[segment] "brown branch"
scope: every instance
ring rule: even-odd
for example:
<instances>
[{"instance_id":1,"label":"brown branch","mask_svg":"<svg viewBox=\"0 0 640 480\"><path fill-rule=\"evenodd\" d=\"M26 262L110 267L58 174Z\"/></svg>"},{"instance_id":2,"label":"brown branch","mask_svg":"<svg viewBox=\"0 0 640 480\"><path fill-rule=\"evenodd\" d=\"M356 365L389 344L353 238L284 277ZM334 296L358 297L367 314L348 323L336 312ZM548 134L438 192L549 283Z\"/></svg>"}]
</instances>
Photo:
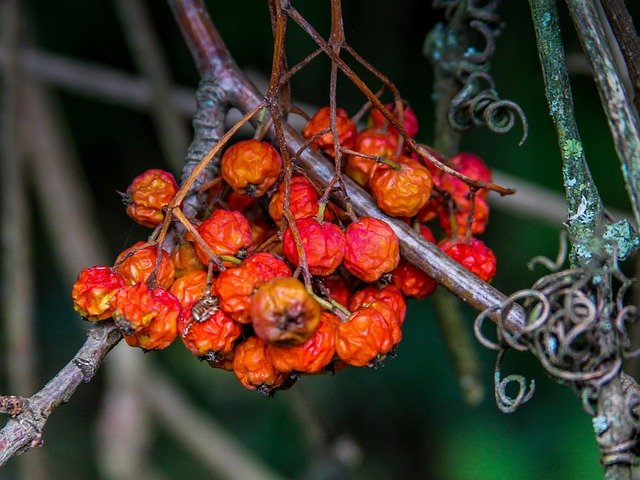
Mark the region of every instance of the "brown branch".
<instances>
[{"instance_id":1,"label":"brown branch","mask_svg":"<svg viewBox=\"0 0 640 480\"><path fill-rule=\"evenodd\" d=\"M0 466L4 465L11 457L26 452L39 445L41 441L43 428L51 413L60 405L67 402L81 382L88 382L93 378L107 353L121 340L121 335L112 322L103 322L89 328L87 340L70 362L51 380L47 383L43 389L28 399L28 407L14 418L11 418L0 432Z\"/></svg>"},{"instance_id":2,"label":"brown branch","mask_svg":"<svg viewBox=\"0 0 640 480\"><path fill-rule=\"evenodd\" d=\"M505 300L505 295L472 274L459 264L451 259L438 248L416 233L410 226L399 220L382 214L371 197L349 178L344 179L347 194L356 214L363 216L373 216L384 220L394 229L400 240L402 254L411 262L457 296L475 308L481 310L498 304ZM228 81L233 95L230 102L243 111L250 111L263 101L261 95L231 59L230 55L209 17L202 0L169 0L175 16L201 75L210 76L220 75L220 81ZM307 173L311 181L324 188L331 182L334 176L333 166L319 154L307 148L298 159L300 165ZM304 143L300 135L284 121L282 125L287 145L291 151L298 152ZM523 309L513 308L507 319L507 328L514 331L519 330L525 322ZM345 198L333 198L341 205L345 204ZM210 54L215 54L218 61L213 62ZM399 131L402 127L393 119Z\"/></svg>"}]
</instances>

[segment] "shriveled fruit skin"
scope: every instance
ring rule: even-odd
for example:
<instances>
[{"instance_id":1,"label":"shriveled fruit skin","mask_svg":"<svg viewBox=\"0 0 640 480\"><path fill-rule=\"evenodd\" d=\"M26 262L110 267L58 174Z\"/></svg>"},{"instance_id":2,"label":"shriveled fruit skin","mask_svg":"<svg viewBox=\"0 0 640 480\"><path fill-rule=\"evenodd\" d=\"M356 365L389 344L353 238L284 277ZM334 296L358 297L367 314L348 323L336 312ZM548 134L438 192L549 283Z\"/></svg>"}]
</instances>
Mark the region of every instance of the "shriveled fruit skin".
<instances>
[{"instance_id":1,"label":"shriveled fruit skin","mask_svg":"<svg viewBox=\"0 0 640 480\"><path fill-rule=\"evenodd\" d=\"M226 150L221 159L221 175L237 194L245 194L251 197L261 197L275 183L279 176L282 168L282 160L280 155L270 143L253 139L248 139L237 143L231 146Z\"/></svg>"},{"instance_id":2,"label":"shriveled fruit skin","mask_svg":"<svg viewBox=\"0 0 640 480\"><path fill-rule=\"evenodd\" d=\"M174 177L170 172L158 169L150 169L137 176L128 187L124 198L127 205L126 211L129 217L141 225L151 228L153 228L163 222L165 216L164 210L172 201L179 189Z\"/></svg>"},{"instance_id":3,"label":"shriveled fruit skin","mask_svg":"<svg viewBox=\"0 0 640 480\"><path fill-rule=\"evenodd\" d=\"M351 314L347 320L339 324L336 329L336 353L345 363L355 366L364 366L369 364L379 357L389 352L393 346L392 334L388 323L380 312L370 307L362 307Z\"/></svg>"},{"instance_id":4,"label":"shriveled fruit skin","mask_svg":"<svg viewBox=\"0 0 640 480\"><path fill-rule=\"evenodd\" d=\"M444 252L463 266L486 282L488 282L495 276L497 263L495 255L491 249L489 248L480 239L471 238L468 243L462 239L446 239L437 244Z\"/></svg>"},{"instance_id":5,"label":"shriveled fruit skin","mask_svg":"<svg viewBox=\"0 0 640 480\"><path fill-rule=\"evenodd\" d=\"M301 239L301 243L304 250L309 271L314 275L326 276L334 272L342 262L346 248L346 241L343 232L337 225L330 222L319 222L313 217L305 217L295 221L295 223ZM299 265L300 261L298 253L291 229L289 227L285 232L283 239L283 249L286 258L295 265Z\"/></svg>"},{"instance_id":6,"label":"shriveled fruit skin","mask_svg":"<svg viewBox=\"0 0 640 480\"><path fill-rule=\"evenodd\" d=\"M210 247L214 254L236 256L242 251L247 249L252 243L252 235L249 221L241 212L218 209L198 227L198 232L207 245ZM195 248L197 256L204 264L208 264L210 259L205 251L196 243Z\"/></svg>"},{"instance_id":7,"label":"shriveled fruit skin","mask_svg":"<svg viewBox=\"0 0 640 480\"><path fill-rule=\"evenodd\" d=\"M346 148L352 148L357 132L357 127L350 119L346 111L341 108L336 108L336 128L340 145ZM304 138L309 139L330 126L330 107L321 107L314 115L304 127L302 133ZM334 140L333 133L329 131L314 140L311 144L318 148L331 157L335 157Z\"/></svg>"},{"instance_id":8,"label":"shriveled fruit skin","mask_svg":"<svg viewBox=\"0 0 640 480\"><path fill-rule=\"evenodd\" d=\"M121 275L114 271L111 267L103 266L95 266L81 270L72 289L72 297L74 309L87 320L92 321L104 320L111 317L113 313L113 308L111 304L111 300L120 288L125 285L125 281Z\"/></svg>"},{"instance_id":9,"label":"shriveled fruit skin","mask_svg":"<svg viewBox=\"0 0 640 480\"><path fill-rule=\"evenodd\" d=\"M367 282L372 282L378 279L385 273L391 272L398 264L400 259L398 238L386 222L372 217L363 217L359 221L351 223L345 231L346 245L344 260L345 267L354 275Z\"/></svg>"},{"instance_id":10,"label":"shriveled fruit skin","mask_svg":"<svg viewBox=\"0 0 640 480\"><path fill-rule=\"evenodd\" d=\"M298 345L306 341L314 332L318 325L321 315L321 310L319 304L307 291L303 284L298 280L292 277L272 279L258 288L251 301L250 310L251 321L256 335L268 343L280 345Z\"/></svg>"},{"instance_id":11,"label":"shriveled fruit skin","mask_svg":"<svg viewBox=\"0 0 640 480\"><path fill-rule=\"evenodd\" d=\"M258 390L261 394L270 395L276 389L284 384L287 379L288 375L277 370L267 354L267 344L261 339L255 336L251 336L237 346L234 353L233 362L233 370L242 385L251 390Z\"/></svg>"}]
</instances>

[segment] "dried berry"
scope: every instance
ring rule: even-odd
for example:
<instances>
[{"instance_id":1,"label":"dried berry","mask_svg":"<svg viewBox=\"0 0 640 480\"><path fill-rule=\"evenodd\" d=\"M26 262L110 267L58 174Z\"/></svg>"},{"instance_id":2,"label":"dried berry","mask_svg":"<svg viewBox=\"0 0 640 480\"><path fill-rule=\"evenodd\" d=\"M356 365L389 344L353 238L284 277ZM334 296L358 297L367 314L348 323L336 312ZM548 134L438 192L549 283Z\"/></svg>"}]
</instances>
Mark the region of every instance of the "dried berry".
<instances>
[{"instance_id":1,"label":"dried berry","mask_svg":"<svg viewBox=\"0 0 640 480\"><path fill-rule=\"evenodd\" d=\"M252 243L252 235L249 221L241 212L218 209L198 227L198 232L207 245L210 247L214 254L222 256L223 255L236 256L241 255ZM195 248L197 256L203 263L208 264L210 260L206 252L196 243Z\"/></svg>"},{"instance_id":2,"label":"dried berry","mask_svg":"<svg viewBox=\"0 0 640 480\"><path fill-rule=\"evenodd\" d=\"M251 321L256 335L268 343L280 345L298 345L304 342L313 334L319 323L321 312L320 306L300 281L292 277L272 279L258 288L251 301L250 311Z\"/></svg>"},{"instance_id":3,"label":"dried berry","mask_svg":"<svg viewBox=\"0 0 640 480\"><path fill-rule=\"evenodd\" d=\"M208 360L215 360L233 351L235 342L242 332L242 326L216 306L213 297L209 297L211 305L204 309L204 315L199 308L205 302L195 302L184 310L178 321L178 332L185 346L195 355L199 357L204 357ZM194 316L194 310L198 314Z\"/></svg>"},{"instance_id":4,"label":"dried berry","mask_svg":"<svg viewBox=\"0 0 640 480\"><path fill-rule=\"evenodd\" d=\"M181 277L177 278L171 286L170 291L180 302L183 308L185 308L197 300L198 300L205 296L207 280L207 272L203 270L191 270ZM213 282L209 290L210 295L216 295L215 286L215 282Z\"/></svg>"},{"instance_id":5,"label":"dried berry","mask_svg":"<svg viewBox=\"0 0 640 480\"><path fill-rule=\"evenodd\" d=\"M338 144L345 148L352 148L357 131L356 125L351 121L346 111L341 108L336 108L336 131L338 135ZM330 114L330 107L321 107L314 115L304 127L302 133L304 138L310 139L324 130L329 128L331 123ZM311 144L320 149L330 157L335 157L333 132L328 131L314 140Z\"/></svg>"},{"instance_id":6,"label":"dried berry","mask_svg":"<svg viewBox=\"0 0 640 480\"><path fill-rule=\"evenodd\" d=\"M145 242L137 242L136 244L120 253L116 259L115 263L115 267L117 271L124 279L127 284L132 285L136 283L148 281L153 273L155 273L155 281L160 287L169 288L174 280L175 270L169 254L164 250L160 250L161 254L161 258L158 265L157 259L158 247L155 245L144 246Z\"/></svg>"},{"instance_id":7,"label":"dried berry","mask_svg":"<svg viewBox=\"0 0 640 480\"><path fill-rule=\"evenodd\" d=\"M192 270L200 270L204 269L204 265L199 259L196 254L193 242L185 241L172 251L171 258L175 271L175 277L178 278Z\"/></svg>"},{"instance_id":8,"label":"dried berry","mask_svg":"<svg viewBox=\"0 0 640 480\"><path fill-rule=\"evenodd\" d=\"M241 384L251 390L257 390L262 394L267 395L271 395L275 390L283 385L287 379L288 375L277 370L267 354L267 344L260 338L253 336L247 339L236 347L233 359L233 370Z\"/></svg>"},{"instance_id":9,"label":"dried berry","mask_svg":"<svg viewBox=\"0 0 640 480\"><path fill-rule=\"evenodd\" d=\"M120 288L125 285L124 279L110 267L104 266L95 266L81 270L72 289L72 297L74 309L85 318L90 321L95 321L102 320L112 317L113 309L110 304L111 300Z\"/></svg>"},{"instance_id":10,"label":"dried berry","mask_svg":"<svg viewBox=\"0 0 640 480\"><path fill-rule=\"evenodd\" d=\"M300 235L301 245L305 253L308 267L311 274L325 276L334 272L342 261L346 247L345 237L342 231L337 225L330 222L319 222L315 217L306 217L296 220L295 224ZM300 261L296 244L290 228L284 232L283 243L284 256L295 265L299 265Z\"/></svg>"},{"instance_id":11,"label":"dried berry","mask_svg":"<svg viewBox=\"0 0 640 480\"><path fill-rule=\"evenodd\" d=\"M308 179L302 176L294 176L291 178L290 191L290 209L292 214L295 219L311 216L317 216L319 207L318 202L320 197L315 188ZM284 182L279 185L278 189L271 198L268 210L272 219L277 222L281 220L283 212L285 186ZM328 207L324 215L324 219L330 221L335 217Z\"/></svg>"},{"instance_id":12,"label":"dried berry","mask_svg":"<svg viewBox=\"0 0 640 480\"><path fill-rule=\"evenodd\" d=\"M354 311L367 304L377 301L381 301L387 303L397 315L398 321L403 324L406 314L406 301L400 289L393 285L386 285L378 289L376 286L368 286L354 294L349 305L349 310Z\"/></svg>"},{"instance_id":13,"label":"dried berry","mask_svg":"<svg viewBox=\"0 0 640 480\"><path fill-rule=\"evenodd\" d=\"M496 273L496 258L492 250L489 248L480 239L471 238L468 243L461 239L446 239L437 244L445 253L486 282L490 281Z\"/></svg>"},{"instance_id":14,"label":"dried berry","mask_svg":"<svg viewBox=\"0 0 640 480\"><path fill-rule=\"evenodd\" d=\"M274 184L280 174L282 163L280 155L275 148L268 143L253 139L237 142L226 150L221 159L221 176L233 189L236 193L245 194L251 197L260 197Z\"/></svg>"},{"instance_id":15,"label":"dried berry","mask_svg":"<svg viewBox=\"0 0 640 480\"><path fill-rule=\"evenodd\" d=\"M127 189L124 199L127 206L126 210L128 215L135 221L140 224L147 227L153 228L161 223L164 219L164 210L172 201L179 189L177 184L172 174L163 170L155 169L150 169L135 178Z\"/></svg>"},{"instance_id":16,"label":"dried berry","mask_svg":"<svg viewBox=\"0 0 640 480\"><path fill-rule=\"evenodd\" d=\"M373 172L370 179L369 186L379 208L389 215L399 217L411 217L417 214L430 198L433 185L432 177L430 171L418 162L407 157L401 156L393 159L393 164L381 164Z\"/></svg>"},{"instance_id":17,"label":"dried berry","mask_svg":"<svg viewBox=\"0 0 640 480\"><path fill-rule=\"evenodd\" d=\"M364 366L372 363L389 352L393 346L392 334L388 323L380 312L373 308L367 307L362 307L351 314L347 320L339 324L336 329L336 353L345 363L355 366Z\"/></svg>"},{"instance_id":18,"label":"dried berry","mask_svg":"<svg viewBox=\"0 0 640 480\"><path fill-rule=\"evenodd\" d=\"M272 254L264 252L259 252L248 257L244 260L242 265L243 267L253 271L258 277L258 285L277 277L290 277L292 272L288 266L283 260Z\"/></svg>"},{"instance_id":19,"label":"dried berry","mask_svg":"<svg viewBox=\"0 0 640 480\"><path fill-rule=\"evenodd\" d=\"M267 352L276 369L283 372L296 372L312 374L317 373L330 363L334 356L335 352L335 330L339 320L334 315L323 311L319 324L311 337L303 343L295 346L279 346L270 344L267 348Z\"/></svg>"},{"instance_id":20,"label":"dried berry","mask_svg":"<svg viewBox=\"0 0 640 480\"><path fill-rule=\"evenodd\" d=\"M358 221L350 224L345 231L345 236L347 245L344 260L345 267L354 275L367 282L372 282L378 279L382 274L390 272L397 267L399 260L399 243L396 235L386 222L372 217L363 217Z\"/></svg>"},{"instance_id":21,"label":"dried berry","mask_svg":"<svg viewBox=\"0 0 640 480\"><path fill-rule=\"evenodd\" d=\"M177 336L177 321L182 309L178 299L164 288L158 287L150 289L144 282L126 286L120 289L113 300L114 308L113 317L116 324L123 334L126 341L130 346L139 347L145 350L156 350L163 349L170 345Z\"/></svg>"},{"instance_id":22,"label":"dried berry","mask_svg":"<svg viewBox=\"0 0 640 480\"><path fill-rule=\"evenodd\" d=\"M397 137L375 129L368 129L363 131L359 132L355 140L353 150L359 152L369 155L383 157L394 157L397 146ZM369 158L357 155L348 155L345 166L345 173L363 187L367 187L372 171L380 164L376 161Z\"/></svg>"},{"instance_id":23,"label":"dried berry","mask_svg":"<svg viewBox=\"0 0 640 480\"><path fill-rule=\"evenodd\" d=\"M219 306L235 320L241 323L247 323L251 322L250 315L250 309L251 299L260 283L260 279L257 273L252 269L241 266L239 267L229 268L222 272L220 274L216 280L216 288L220 302Z\"/></svg>"},{"instance_id":24,"label":"dried berry","mask_svg":"<svg viewBox=\"0 0 640 480\"><path fill-rule=\"evenodd\" d=\"M418 131L419 126L417 118L413 110L404 101L403 108L403 119L401 119L396 107L395 103L388 103L384 105L385 109L395 115L398 119L401 125L403 125L407 134L411 137L415 137ZM374 108L370 111L369 118L369 124L371 128L380 129L386 129L387 132L397 137L399 135L395 128L390 125L388 121L380 111Z\"/></svg>"},{"instance_id":25,"label":"dried berry","mask_svg":"<svg viewBox=\"0 0 640 480\"><path fill-rule=\"evenodd\" d=\"M398 267L391 272L392 278L392 283L401 290L404 296L411 298L415 298L419 299L424 298L432 294L437 287L437 282L403 258L401 258ZM420 232L430 243L435 243L435 238L429 228L420 224Z\"/></svg>"},{"instance_id":26,"label":"dried berry","mask_svg":"<svg viewBox=\"0 0 640 480\"><path fill-rule=\"evenodd\" d=\"M330 299L334 300L344 307L348 307L352 296L352 292L344 278L337 275L329 276L322 279L322 284L326 290Z\"/></svg>"}]
</instances>

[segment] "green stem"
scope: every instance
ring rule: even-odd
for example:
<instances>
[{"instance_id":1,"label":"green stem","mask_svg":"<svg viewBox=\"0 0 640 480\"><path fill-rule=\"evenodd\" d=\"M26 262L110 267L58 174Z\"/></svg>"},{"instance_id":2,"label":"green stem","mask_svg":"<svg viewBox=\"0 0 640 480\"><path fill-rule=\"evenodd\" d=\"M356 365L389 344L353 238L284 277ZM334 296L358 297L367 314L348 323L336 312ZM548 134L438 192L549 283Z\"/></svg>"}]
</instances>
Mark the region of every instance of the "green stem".
<instances>
[{"instance_id":1,"label":"green stem","mask_svg":"<svg viewBox=\"0 0 640 480\"><path fill-rule=\"evenodd\" d=\"M590 263L596 243L597 229L602 225L603 205L587 164L575 119L572 98L555 2L551 0L529 0L534 25L545 86L545 91L558 138L563 164L563 179L566 193L568 230L572 241L571 264L575 266L583 266Z\"/></svg>"}]
</instances>

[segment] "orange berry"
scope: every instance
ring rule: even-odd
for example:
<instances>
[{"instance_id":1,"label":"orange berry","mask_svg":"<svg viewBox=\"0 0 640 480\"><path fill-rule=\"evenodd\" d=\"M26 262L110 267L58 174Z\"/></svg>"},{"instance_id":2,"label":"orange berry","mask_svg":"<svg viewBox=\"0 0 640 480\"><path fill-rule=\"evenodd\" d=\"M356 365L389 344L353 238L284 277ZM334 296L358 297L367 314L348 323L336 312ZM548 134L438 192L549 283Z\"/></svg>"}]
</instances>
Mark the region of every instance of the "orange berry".
<instances>
[{"instance_id":1,"label":"orange berry","mask_svg":"<svg viewBox=\"0 0 640 480\"><path fill-rule=\"evenodd\" d=\"M275 148L268 143L253 139L249 139L237 143L227 148L221 159L221 176L233 189L236 193L245 194L251 197L260 197L274 184L280 174L282 163L280 155Z\"/></svg>"},{"instance_id":2,"label":"orange berry","mask_svg":"<svg viewBox=\"0 0 640 480\"><path fill-rule=\"evenodd\" d=\"M336 108L336 129L338 136L338 142L342 147L351 148L353 144L357 131L356 125L351 121L346 111L341 108ZM330 114L330 107L321 107L314 115L304 127L302 133L303 137L307 139L311 138L320 132L330 127L331 123ZM333 132L328 131L314 140L311 144L321 150L329 156L333 158L335 156Z\"/></svg>"},{"instance_id":3,"label":"orange berry","mask_svg":"<svg viewBox=\"0 0 640 480\"><path fill-rule=\"evenodd\" d=\"M242 326L215 305L202 316L193 316L192 307L198 308L200 302L195 302L189 307L184 309L178 321L178 333L185 346L195 355L213 361L224 357L233 351L236 339L242 334Z\"/></svg>"},{"instance_id":4,"label":"orange berry","mask_svg":"<svg viewBox=\"0 0 640 480\"><path fill-rule=\"evenodd\" d=\"M293 216L296 219L309 216L316 216L319 208L318 201L320 197L315 188L308 179L303 176L294 176L291 178L290 193L290 209ZM284 182L279 185L278 189L271 198L268 209L271 217L275 222L281 221L284 202L285 185ZM334 217L333 212L327 207L324 216L324 220L331 221Z\"/></svg>"},{"instance_id":5,"label":"orange berry","mask_svg":"<svg viewBox=\"0 0 640 480\"><path fill-rule=\"evenodd\" d=\"M378 310L368 307L362 307L351 314L347 320L338 324L336 331L336 353L345 363L355 366L371 365L382 356L386 355L393 348L393 339L389 324Z\"/></svg>"},{"instance_id":6,"label":"orange berry","mask_svg":"<svg viewBox=\"0 0 640 480\"><path fill-rule=\"evenodd\" d=\"M257 275L259 284L265 283L267 281L279 277L290 277L292 273L291 270L285 262L280 258L270 253L264 252L260 252L251 255L243 261L242 266L253 271Z\"/></svg>"},{"instance_id":7,"label":"orange berry","mask_svg":"<svg viewBox=\"0 0 640 480\"><path fill-rule=\"evenodd\" d=\"M398 164L398 169L386 164L379 165L371 174L369 186L379 208L389 215L397 217L411 217L417 214L430 198L433 185L432 177L429 170L416 161L404 156L393 158L393 161Z\"/></svg>"},{"instance_id":8,"label":"orange berry","mask_svg":"<svg viewBox=\"0 0 640 480\"><path fill-rule=\"evenodd\" d=\"M143 247L144 242L137 242L136 244L120 253L116 259L115 264L115 269L124 279L127 285L132 285L141 282L148 281L152 273L156 272L156 284L168 289L174 281L175 270L169 254L165 250L161 249L161 258L157 271L156 268L158 247L154 245Z\"/></svg>"},{"instance_id":9,"label":"orange berry","mask_svg":"<svg viewBox=\"0 0 640 480\"><path fill-rule=\"evenodd\" d=\"M261 282L257 273L251 269L241 266L227 269L221 273L216 280L216 289L218 293L219 303L220 308L228 314L235 320L241 323L247 323L251 322L249 308L250 310L251 299L254 294L256 289Z\"/></svg>"},{"instance_id":10,"label":"orange berry","mask_svg":"<svg viewBox=\"0 0 640 480\"><path fill-rule=\"evenodd\" d=\"M233 370L241 384L251 390L256 390L260 393L266 395L272 395L274 391L283 385L287 379L288 375L277 370L267 354L267 344L260 338L253 336L247 339L236 347L233 359Z\"/></svg>"},{"instance_id":11,"label":"orange berry","mask_svg":"<svg viewBox=\"0 0 640 480\"><path fill-rule=\"evenodd\" d=\"M252 235L249 221L241 212L218 209L213 212L210 217L203 222L198 228L198 232L207 245L210 247L214 254L235 256L242 255L245 250L252 244ZM198 257L203 263L208 264L210 260L204 250L196 243L195 250Z\"/></svg>"},{"instance_id":12,"label":"orange berry","mask_svg":"<svg viewBox=\"0 0 640 480\"><path fill-rule=\"evenodd\" d=\"M353 150L366 154L375 156L388 157L394 156L397 146L397 138L384 132L374 129L369 129L359 132L355 140ZM376 161L362 156L354 155L348 155L345 165L345 173L364 188L368 186L371 174L375 168L379 165Z\"/></svg>"},{"instance_id":13,"label":"orange berry","mask_svg":"<svg viewBox=\"0 0 640 480\"><path fill-rule=\"evenodd\" d=\"M181 277L177 278L172 285L169 291L180 301L182 307L185 308L206 295L207 272L203 270L191 270ZM215 280L211 286L209 294L215 296Z\"/></svg>"},{"instance_id":14,"label":"orange berry","mask_svg":"<svg viewBox=\"0 0 640 480\"><path fill-rule=\"evenodd\" d=\"M268 281L258 288L251 301L250 310L251 320L256 336L271 344L286 345L298 345L306 341L313 333L317 327L320 320L321 312L319 304L307 291L304 285L298 280L292 277L281 277Z\"/></svg>"},{"instance_id":15,"label":"orange berry","mask_svg":"<svg viewBox=\"0 0 640 480\"><path fill-rule=\"evenodd\" d=\"M298 372L312 374L317 373L330 364L335 354L335 330L339 320L333 315L327 312L323 311L321 315L321 319L318 326L311 337L301 344L294 346L281 346L269 344L267 348L267 352L276 369L283 372ZM332 320L327 317L334 317Z\"/></svg>"},{"instance_id":16,"label":"orange berry","mask_svg":"<svg viewBox=\"0 0 640 480\"><path fill-rule=\"evenodd\" d=\"M139 347L145 350L156 350L163 349L170 345L177 336L177 321L181 311L179 300L165 289L160 287L150 289L144 282L126 286L120 289L114 298L114 308L113 317L116 324L123 334L125 340L130 346Z\"/></svg>"},{"instance_id":17,"label":"orange berry","mask_svg":"<svg viewBox=\"0 0 640 480\"><path fill-rule=\"evenodd\" d=\"M193 242L185 241L172 251L171 258L175 271L175 277L178 278L182 276L191 270L199 270L204 269L204 265L199 259L196 254Z\"/></svg>"},{"instance_id":18,"label":"orange berry","mask_svg":"<svg viewBox=\"0 0 640 480\"><path fill-rule=\"evenodd\" d=\"M175 196L179 188L172 174L163 170L155 169L150 169L135 178L128 188L124 197L125 201L127 205L126 212L133 220L142 225L148 227L153 228L161 223L164 219L164 208L168 206Z\"/></svg>"}]
</instances>

